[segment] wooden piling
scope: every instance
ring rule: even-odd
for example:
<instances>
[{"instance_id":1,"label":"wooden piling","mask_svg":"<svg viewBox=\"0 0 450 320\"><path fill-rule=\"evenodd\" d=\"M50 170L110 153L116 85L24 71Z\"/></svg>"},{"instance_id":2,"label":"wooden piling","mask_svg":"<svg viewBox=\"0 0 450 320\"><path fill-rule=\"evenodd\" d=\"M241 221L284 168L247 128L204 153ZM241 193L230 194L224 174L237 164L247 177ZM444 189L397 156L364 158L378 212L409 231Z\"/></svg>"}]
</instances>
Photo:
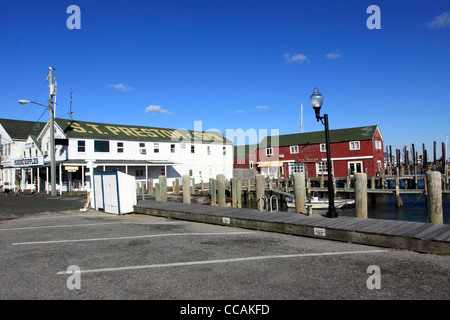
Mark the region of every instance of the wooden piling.
<instances>
[{"instance_id":1,"label":"wooden piling","mask_svg":"<svg viewBox=\"0 0 450 320\"><path fill-rule=\"evenodd\" d=\"M225 177L223 174L219 174L218 176L217 174L217 196L218 206L222 207L226 207L226 203L225 186Z\"/></svg>"},{"instance_id":2,"label":"wooden piling","mask_svg":"<svg viewBox=\"0 0 450 320\"><path fill-rule=\"evenodd\" d=\"M211 199L211 206L216 206L217 200L217 183L215 179L211 178L210 177L209 183L210 181L209 187Z\"/></svg>"},{"instance_id":3,"label":"wooden piling","mask_svg":"<svg viewBox=\"0 0 450 320\"><path fill-rule=\"evenodd\" d=\"M145 184L142 184L141 187L141 194L142 200L145 200Z\"/></svg>"},{"instance_id":4,"label":"wooden piling","mask_svg":"<svg viewBox=\"0 0 450 320\"><path fill-rule=\"evenodd\" d=\"M260 204L258 203L262 195L263 196L265 193L265 176L262 174L258 174L256 177L256 200L258 207L258 209Z\"/></svg>"},{"instance_id":5,"label":"wooden piling","mask_svg":"<svg viewBox=\"0 0 450 320\"><path fill-rule=\"evenodd\" d=\"M294 179L294 190L295 204L296 212L299 213L306 213L306 197L305 178L305 174L303 173L294 173L293 177Z\"/></svg>"},{"instance_id":6,"label":"wooden piling","mask_svg":"<svg viewBox=\"0 0 450 320\"><path fill-rule=\"evenodd\" d=\"M354 188L355 196L355 201L356 217L361 218L368 218L367 195L367 174L363 173L355 173L355 184Z\"/></svg>"},{"instance_id":7,"label":"wooden piling","mask_svg":"<svg viewBox=\"0 0 450 320\"><path fill-rule=\"evenodd\" d=\"M311 179L309 178L307 178L306 183L306 197L309 198L311 197Z\"/></svg>"},{"instance_id":8,"label":"wooden piling","mask_svg":"<svg viewBox=\"0 0 450 320\"><path fill-rule=\"evenodd\" d=\"M191 194L195 195L196 190L195 187L195 178L190 178L190 189L191 187L190 192Z\"/></svg>"},{"instance_id":9,"label":"wooden piling","mask_svg":"<svg viewBox=\"0 0 450 320\"><path fill-rule=\"evenodd\" d=\"M447 190L449 189L449 175L448 168L447 151L447 147L445 143L442 143L442 163L444 170L444 189Z\"/></svg>"},{"instance_id":10,"label":"wooden piling","mask_svg":"<svg viewBox=\"0 0 450 320\"><path fill-rule=\"evenodd\" d=\"M236 192L237 196L237 208L242 208L242 180L241 178L237 178L237 188Z\"/></svg>"},{"instance_id":11,"label":"wooden piling","mask_svg":"<svg viewBox=\"0 0 450 320\"><path fill-rule=\"evenodd\" d=\"M435 224L443 224L443 217L442 194L441 181L442 177L440 172L436 171L430 171L426 173L427 179L428 194L427 196L428 210L428 222Z\"/></svg>"},{"instance_id":12,"label":"wooden piling","mask_svg":"<svg viewBox=\"0 0 450 320\"><path fill-rule=\"evenodd\" d=\"M153 179L149 179L148 186L148 195L153 195L154 193Z\"/></svg>"},{"instance_id":13,"label":"wooden piling","mask_svg":"<svg viewBox=\"0 0 450 320\"><path fill-rule=\"evenodd\" d=\"M160 185L159 183L155 183L154 192L155 190L155 200L157 201L161 201Z\"/></svg>"},{"instance_id":14,"label":"wooden piling","mask_svg":"<svg viewBox=\"0 0 450 320\"><path fill-rule=\"evenodd\" d=\"M400 180L398 174L395 179L395 188L396 204L397 208L402 207L403 207L403 203L400 194Z\"/></svg>"},{"instance_id":15,"label":"wooden piling","mask_svg":"<svg viewBox=\"0 0 450 320\"><path fill-rule=\"evenodd\" d=\"M237 207L237 180L236 178L232 178L231 180L232 202L232 207L235 208Z\"/></svg>"},{"instance_id":16,"label":"wooden piling","mask_svg":"<svg viewBox=\"0 0 450 320\"><path fill-rule=\"evenodd\" d=\"M167 177L163 175L161 175L157 178L159 178L160 194L160 201L167 202Z\"/></svg>"},{"instance_id":17,"label":"wooden piling","mask_svg":"<svg viewBox=\"0 0 450 320\"><path fill-rule=\"evenodd\" d=\"M178 178L176 178L175 183L175 188L174 193L176 194L180 194L180 179Z\"/></svg>"},{"instance_id":18,"label":"wooden piling","mask_svg":"<svg viewBox=\"0 0 450 320\"><path fill-rule=\"evenodd\" d=\"M189 175L183 175L182 178L182 187L183 203L190 204L191 202L190 177Z\"/></svg>"}]
</instances>

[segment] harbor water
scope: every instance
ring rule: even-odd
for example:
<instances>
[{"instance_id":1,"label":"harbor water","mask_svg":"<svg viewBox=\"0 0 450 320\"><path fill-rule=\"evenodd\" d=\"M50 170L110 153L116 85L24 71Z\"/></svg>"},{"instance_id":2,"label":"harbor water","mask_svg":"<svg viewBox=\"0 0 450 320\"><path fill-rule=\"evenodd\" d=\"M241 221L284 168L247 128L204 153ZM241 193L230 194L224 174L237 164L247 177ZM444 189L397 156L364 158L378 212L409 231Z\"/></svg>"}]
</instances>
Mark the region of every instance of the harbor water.
<instances>
[{"instance_id":1,"label":"harbor water","mask_svg":"<svg viewBox=\"0 0 450 320\"><path fill-rule=\"evenodd\" d=\"M397 208L395 196L394 194L374 194L368 194L368 217L375 219L398 220L417 222L428 222L427 219L428 214L426 202L426 197L420 194L402 194L401 197L403 203L403 207ZM443 220L444 224L450 224L450 194L445 192L442 196L443 200ZM356 212L354 206L347 208L335 209L340 216L356 216ZM295 212L295 208L288 208L285 204L281 203L279 205L279 211ZM243 207L256 208L256 204L253 200L248 203L243 202ZM319 210L313 210L313 214L326 214L327 209L321 209ZM275 210L275 200L273 203L273 207ZM337 196L346 196L338 193Z\"/></svg>"}]
</instances>

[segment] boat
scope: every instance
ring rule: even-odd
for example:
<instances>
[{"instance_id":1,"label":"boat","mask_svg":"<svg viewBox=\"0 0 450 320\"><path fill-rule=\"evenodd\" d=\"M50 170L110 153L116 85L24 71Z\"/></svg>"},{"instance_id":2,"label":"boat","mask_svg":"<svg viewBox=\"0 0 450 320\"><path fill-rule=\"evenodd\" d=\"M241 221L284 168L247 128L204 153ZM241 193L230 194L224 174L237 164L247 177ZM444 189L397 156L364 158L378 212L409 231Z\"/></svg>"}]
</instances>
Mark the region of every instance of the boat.
<instances>
[{"instance_id":1,"label":"boat","mask_svg":"<svg viewBox=\"0 0 450 320\"><path fill-rule=\"evenodd\" d=\"M320 199L316 196L314 196L306 200L305 204L307 205L311 205L313 210L314 209L327 209L329 205L329 203L328 199ZM347 199L339 198L334 200L334 204L335 208L342 208L342 207L351 205L355 204L355 200L353 199ZM296 208L295 207L295 201L294 199L290 197L286 197L287 208L288 207Z\"/></svg>"}]
</instances>

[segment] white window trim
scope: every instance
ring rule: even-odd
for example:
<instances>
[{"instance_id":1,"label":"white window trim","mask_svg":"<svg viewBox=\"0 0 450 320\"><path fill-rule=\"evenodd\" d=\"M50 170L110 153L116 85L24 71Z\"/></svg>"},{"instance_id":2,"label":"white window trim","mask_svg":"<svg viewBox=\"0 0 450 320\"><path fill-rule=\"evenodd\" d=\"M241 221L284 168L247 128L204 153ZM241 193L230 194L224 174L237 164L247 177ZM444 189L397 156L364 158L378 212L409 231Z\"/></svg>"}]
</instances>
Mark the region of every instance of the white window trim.
<instances>
[{"instance_id":1,"label":"white window trim","mask_svg":"<svg viewBox=\"0 0 450 320\"><path fill-rule=\"evenodd\" d=\"M297 145L293 145L291 146L290 147L290 154L298 154L299 152L299 146Z\"/></svg>"},{"instance_id":2,"label":"white window trim","mask_svg":"<svg viewBox=\"0 0 450 320\"><path fill-rule=\"evenodd\" d=\"M355 165L355 169L356 168L356 164L358 164L358 162L361 166L361 173L364 173L363 161L349 161L348 164L348 171L350 171L350 165L353 164ZM351 171L350 174L353 174Z\"/></svg>"},{"instance_id":3,"label":"white window trim","mask_svg":"<svg viewBox=\"0 0 450 320\"><path fill-rule=\"evenodd\" d=\"M305 173L305 164L303 163L294 163L289 165L289 174L291 177L294 173L298 172L299 173ZM298 167L298 171L297 169Z\"/></svg>"},{"instance_id":4,"label":"white window trim","mask_svg":"<svg viewBox=\"0 0 450 320\"><path fill-rule=\"evenodd\" d=\"M265 151L266 155L269 156L273 155L273 149L271 146L270 148L266 148Z\"/></svg>"},{"instance_id":5,"label":"white window trim","mask_svg":"<svg viewBox=\"0 0 450 320\"><path fill-rule=\"evenodd\" d=\"M326 143L321 143L320 146L320 152L326 152Z\"/></svg>"},{"instance_id":6,"label":"white window trim","mask_svg":"<svg viewBox=\"0 0 450 320\"><path fill-rule=\"evenodd\" d=\"M375 143L375 149L379 149L378 150L382 149L382 145L381 141L376 140Z\"/></svg>"},{"instance_id":7,"label":"white window trim","mask_svg":"<svg viewBox=\"0 0 450 320\"><path fill-rule=\"evenodd\" d=\"M327 161L316 162L316 172L318 176L324 174L324 175L328 175L327 166ZM324 170L319 170L320 166L320 163L323 163L324 165ZM333 160L332 162L331 160L331 164L332 174L334 171Z\"/></svg>"},{"instance_id":8,"label":"white window trim","mask_svg":"<svg viewBox=\"0 0 450 320\"><path fill-rule=\"evenodd\" d=\"M360 141L350 141L349 144L349 149L352 150L360 150Z\"/></svg>"}]
</instances>

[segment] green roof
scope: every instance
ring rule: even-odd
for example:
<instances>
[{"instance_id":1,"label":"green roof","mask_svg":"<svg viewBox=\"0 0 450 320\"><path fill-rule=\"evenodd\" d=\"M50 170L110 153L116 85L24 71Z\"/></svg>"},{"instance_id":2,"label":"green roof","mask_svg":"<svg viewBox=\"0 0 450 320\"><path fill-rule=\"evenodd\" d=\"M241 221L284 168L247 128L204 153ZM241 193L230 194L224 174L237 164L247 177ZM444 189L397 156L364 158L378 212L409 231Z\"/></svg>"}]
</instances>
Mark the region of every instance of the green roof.
<instances>
[{"instance_id":1,"label":"green roof","mask_svg":"<svg viewBox=\"0 0 450 320\"><path fill-rule=\"evenodd\" d=\"M0 119L0 123L11 138L15 140L25 140L31 135L38 136L41 131L44 127L46 123L40 122L26 121L18 120L4 119Z\"/></svg>"},{"instance_id":2,"label":"green roof","mask_svg":"<svg viewBox=\"0 0 450 320\"><path fill-rule=\"evenodd\" d=\"M271 147L273 138L278 137L278 146L299 145L316 144L325 143L325 131L293 134L282 135L271 137L266 137L261 141L260 145L266 147ZM356 141L371 140L373 137L378 126L374 125L370 126L342 129L330 130L330 142Z\"/></svg>"},{"instance_id":3,"label":"green roof","mask_svg":"<svg viewBox=\"0 0 450 320\"><path fill-rule=\"evenodd\" d=\"M258 145L256 144L252 144L250 145L244 145L234 146L234 155L238 155L238 151L239 153L239 155L247 155L249 154L258 148Z\"/></svg>"},{"instance_id":4,"label":"green roof","mask_svg":"<svg viewBox=\"0 0 450 320\"><path fill-rule=\"evenodd\" d=\"M198 140L204 142L216 142L232 144L232 142L223 137L220 133L210 131L200 132L189 130L139 126L131 125L124 125L90 122L62 119L55 119L55 121L68 137L73 138L89 138L104 139L127 140L152 141L194 141ZM171 140L173 136L176 140Z\"/></svg>"}]
</instances>

